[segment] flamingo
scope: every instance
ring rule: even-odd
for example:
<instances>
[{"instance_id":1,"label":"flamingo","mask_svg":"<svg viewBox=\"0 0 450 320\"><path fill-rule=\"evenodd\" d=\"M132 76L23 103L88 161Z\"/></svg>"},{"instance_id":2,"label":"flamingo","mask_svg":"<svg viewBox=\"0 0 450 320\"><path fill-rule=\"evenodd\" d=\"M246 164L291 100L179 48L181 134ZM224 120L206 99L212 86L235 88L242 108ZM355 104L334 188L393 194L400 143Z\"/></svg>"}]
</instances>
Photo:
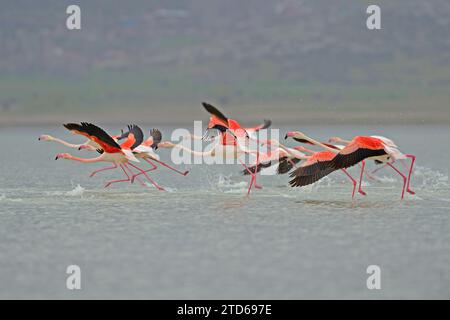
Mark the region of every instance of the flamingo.
<instances>
[{"instance_id":1,"label":"flamingo","mask_svg":"<svg viewBox=\"0 0 450 320\"><path fill-rule=\"evenodd\" d=\"M249 168L252 170L260 170L261 168L270 166L270 161L277 161L280 163L278 167L278 174L284 174L291 170L295 164L302 160L304 160L296 170L290 174L290 177L295 177L289 182L292 187L305 186L314 183L324 176L335 170L321 169L321 164L334 158L335 154L329 151L316 152L308 149L302 146L297 146L293 148L289 148L280 143L276 140L270 140L271 145L277 145L280 147L275 150L275 155L268 159L262 158L260 167L254 166ZM356 189L357 181L344 169L342 169L345 175L351 180L353 187L352 198L354 198ZM328 146L338 149L344 147L330 145ZM359 190L362 195L366 195L365 191ZM265 163L269 160L269 164ZM290 164L289 160L293 161ZM281 163L283 161L286 163Z\"/></svg>"},{"instance_id":2,"label":"flamingo","mask_svg":"<svg viewBox=\"0 0 450 320\"><path fill-rule=\"evenodd\" d=\"M392 140L379 136L356 136L351 141L347 141L347 145L341 150L336 150L309 137L303 133L296 131L298 132L288 132L287 136L293 137L306 140L314 144L322 147L336 154L333 159L325 163L321 163L320 167L324 170L331 168L335 170L350 167L360 162L362 163L359 186L361 188L362 179L364 174L365 162L361 162L366 159L373 159L387 164L395 170L403 179L403 186L401 196L402 200L406 191L411 194L416 194L409 187L407 183L411 175L412 170L412 164L407 177L390 162L391 159L400 159L411 158L413 164L415 160L415 156L411 155L406 155L399 151L398 147L394 144Z\"/></svg>"},{"instance_id":3,"label":"flamingo","mask_svg":"<svg viewBox=\"0 0 450 320\"><path fill-rule=\"evenodd\" d=\"M404 168L409 172L407 180L407 189L409 193L416 194L411 190L410 189L410 180L411 174L416 158L416 156L409 154L405 154L404 157L400 157L400 161ZM343 138L337 137L331 137L329 140L330 143L343 143L346 145L350 143L350 141L342 139ZM389 166L389 164L388 163L384 163L381 161L375 159L375 162L377 165L382 164L384 164L378 168L377 168L371 172L373 174L383 169L384 168ZM395 144L392 140L382 136L371 136L373 137L381 139L387 142L388 144L395 145ZM406 157L411 159L411 163L409 167L407 165L405 161ZM395 159L391 159L390 163L393 164L397 161ZM367 176L367 171L366 174Z\"/></svg>"},{"instance_id":4,"label":"flamingo","mask_svg":"<svg viewBox=\"0 0 450 320\"><path fill-rule=\"evenodd\" d=\"M101 154L103 150L100 145L93 141L88 139L87 141L81 144L74 144L58 138L52 137L54 136L44 134L37 139L40 141L50 141L59 143L67 147L80 150L95 151ZM118 165L114 164L116 165L104 168L91 172L89 176L92 177L98 173L109 170L116 169ZM111 136L116 142L119 136ZM138 180L142 184L140 185L146 186L139 178ZM122 132L123 135L123 129Z\"/></svg>"},{"instance_id":5,"label":"flamingo","mask_svg":"<svg viewBox=\"0 0 450 320\"><path fill-rule=\"evenodd\" d=\"M204 102L202 104L206 111L211 114L210 120L204 136L208 136L209 132L214 129L220 131L221 145L228 145L237 146L240 151L249 154L256 154L256 166L258 166L260 162L260 150L250 150L248 147L248 143L251 138L249 134L253 134L262 129L264 129L271 125L271 120L265 120L264 124L251 128L244 129L236 120L227 117L214 106L208 103ZM263 188L256 183L256 172L252 172L248 167L244 165L245 169L253 176L250 182L249 193L253 183L256 189L259 189ZM240 161L242 165L244 163Z\"/></svg>"},{"instance_id":6,"label":"flamingo","mask_svg":"<svg viewBox=\"0 0 450 320\"><path fill-rule=\"evenodd\" d=\"M222 136L228 131L231 130L235 136L238 129L241 133L245 132L245 137L251 138L256 141L256 133L261 130L266 129L272 124L271 120L265 119L263 123L254 127L244 128L235 120L227 117L214 106L208 103L204 102L202 104L206 111L211 114L210 120L204 135L204 138L209 137L212 130L218 130ZM229 136L226 138L230 138Z\"/></svg>"},{"instance_id":7,"label":"flamingo","mask_svg":"<svg viewBox=\"0 0 450 320\"><path fill-rule=\"evenodd\" d=\"M64 159L76 161L84 163L109 162L113 163L115 169L118 165L122 170L127 178L128 179L114 180L110 181L105 184L105 188L115 183L131 181L130 174L126 171L129 170L133 174L132 170L128 167L130 166L143 173L148 180L157 188L160 190L165 190L158 185L149 177L145 171L130 162L139 162L130 148L137 142L133 134L129 135L127 140L121 145L120 145L109 135L102 129L90 123L83 122L80 124L72 123L64 124L64 126L73 133L82 135L93 141L99 145L103 151L100 156L93 158L82 158L76 157L68 153L61 153L56 156L55 160Z\"/></svg>"}]
</instances>

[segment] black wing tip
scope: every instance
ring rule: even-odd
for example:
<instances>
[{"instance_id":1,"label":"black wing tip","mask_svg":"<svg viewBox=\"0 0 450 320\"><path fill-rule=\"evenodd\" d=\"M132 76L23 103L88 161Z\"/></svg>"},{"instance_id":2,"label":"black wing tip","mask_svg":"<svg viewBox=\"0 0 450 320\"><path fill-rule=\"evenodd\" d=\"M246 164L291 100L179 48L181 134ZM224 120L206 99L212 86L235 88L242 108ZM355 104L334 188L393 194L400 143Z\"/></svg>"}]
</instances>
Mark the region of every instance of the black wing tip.
<instances>
[{"instance_id":1,"label":"black wing tip","mask_svg":"<svg viewBox=\"0 0 450 320\"><path fill-rule=\"evenodd\" d=\"M272 164L270 160L269 162L261 163L257 164L259 165L254 165L250 167L249 166L247 171L247 169L242 170L241 173L243 175L247 175L259 173L263 168L267 168L271 166Z\"/></svg>"},{"instance_id":2,"label":"black wing tip","mask_svg":"<svg viewBox=\"0 0 450 320\"><path fill-rule=\"evenodd\" d=\"M62 125L64 126L64 127L69 130L75 130L79 128L80 128L80 124L74 123L67 123Z\"/></svg>"},{"instance_id":3,"label":"black wing tip","mask_svg":"<svg viewBox=\"0 0 450 320\"><path fill-rule=\"evenodd\" d=\"M262 129L266 129L270 127L272 125L272 121L269 119L264 119L264 123L262 127Z\"/></svg>"},{"instance_id":4,"label":"black wing tip","mask_svg":"<svg viewBox=\"0 0 450 320\"><path fill-rule=\"evenodd\" d=\"M209 103L203 102L202 103L203 107L205 108L207 112L217 117L226 122L228 119L222 112L218 110L218 108Z\"/></svg>"},{"instance_id":5,"label":"black wing tip","mask_svg":"<svg viewBox=\"0 0 450 320\"><path fill-rule=\"evenodd\" d=\"M293 167L291 163L286 159L280 160L277 168L277 174L279 174L279 175L288 173Z\"/></svg>"},{"instance_id":6,"label":"black wing tip","mask_svg":"<svg viewBox=\"0 0 450 320\"><path fill-rule=\"evenodd\" d=\"M150 134L155 140L155 138L162 139L162 134L160 130L155 128L153 128L150 130Z\"/></svg>"},{"instance_id":7,"label":"black wing tip","mask_svg":"<svg viewBox=\"0 0 450 320\"><path fill-rule=\"evenodd\" d=\"M152 128L150 131L150 135L151 135L153 139L153 143L151 147L152 148L155 150L159 149L158 148L158 144L162 141L162 135L161 131L155 128Z\"/></svg>"}]
</instances>

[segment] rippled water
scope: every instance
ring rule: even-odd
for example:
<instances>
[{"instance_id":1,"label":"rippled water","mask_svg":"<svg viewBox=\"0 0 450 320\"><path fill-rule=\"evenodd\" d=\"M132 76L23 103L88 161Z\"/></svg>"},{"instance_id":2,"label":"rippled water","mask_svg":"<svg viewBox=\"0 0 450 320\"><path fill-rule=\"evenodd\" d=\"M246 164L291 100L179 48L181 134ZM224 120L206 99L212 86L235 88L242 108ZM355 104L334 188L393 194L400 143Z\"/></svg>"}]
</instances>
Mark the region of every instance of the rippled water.
<instances>
[{"instance_id":1,"label":"rippled water","mask_svg":"<svg viewBox=\"0 0 450 320\"><path fill-rule=\"evenodd\" d=\"M88 165L62 160L54 161L55 153L68 151L83 156L91 156L86 152L69 150L59 145L36 141L39 134L46 133L76 141L76 137L56 128L14 129L1 129L0 210L0 298L354 298L450 298L450 189L447 164L450 157L450 128L425 126L370 128L350 127L302 127L302 131L322 139L332 135L381 134L393 138L403 151L418 155L417 166L411 187L418 193L400 202L400 181L387 170L379 172L382 182L365 182L366 197L350 200L351 186L339 172L313 186L293 189L287 186L288 176L265 176L260 179L263 189L255 191L250 198L245 198L248 177L239 176L239 166L185 166L192 171L187 177L177 176L164 169L151 175L169 192L127 184L116 185L108 189L102 189L104 181L119 176L118 172L102 173L93 178L88 178L89 172L102 165ZM66 267L72 264L80 265L82 272L82 291L66 290ZM373 264L381 266L382 290L366 289L366 267ZM167 160L169 152L164 150L159 153Z\"/></svg>"}]
</instances>

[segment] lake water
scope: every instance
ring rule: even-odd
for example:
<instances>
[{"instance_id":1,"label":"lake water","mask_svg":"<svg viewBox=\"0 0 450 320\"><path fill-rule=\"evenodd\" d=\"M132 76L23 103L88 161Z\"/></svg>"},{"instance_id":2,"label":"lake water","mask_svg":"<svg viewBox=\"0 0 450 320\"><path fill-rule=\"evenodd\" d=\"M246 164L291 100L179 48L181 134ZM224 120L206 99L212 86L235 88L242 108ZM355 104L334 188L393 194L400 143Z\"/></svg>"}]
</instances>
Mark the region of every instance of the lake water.
<instances>
[{"instance_id":1,"label":"lake water","mask_svg":"<svg viewBox=\"0 0 450 320\"><path fill-rule=\"evenodd\" d=\"M81 140L60 128L2 128L0 144L0 298L161 298L198 299L241 298L245 299L274 298L450 298L450 187L448 179L448 165L450 157L450 128L442 126L418 126L399 127L295 127L319 139L337 135L348 137L357 134L381 134L394 139L403 151L419 156L411 187L417 192L416 196L407 195L404 201L400 200L401 182L387 170L379 172L382 182L366 181L365 189L369 195L350 200L351 186L339 172L310 187L293 189L287 186L288 176L264 176L258 181L265 187L253 193L250 198L245 197L248 178L239 175L240 166L196 165L181 167L192 170L187 177L178 176L163 168L151 176L169 191L161 192L153 188L143 188L137 184L119 184L103 190L104 181L120 176L119 171L102 173L89 179L89 172L103 165L88 165L65 160L53 161L58 152L69 152L85 157L93 156L85 151L70 150L58 144L36 141L40 134L47 133L76 142ZM82 290L66 290L66 267L73 264L80 266L82 275ZM378 265L381 269L381 290L368 290L366 286L368 265ZM162 159L168 160L169 150L161 150Z\"/></svg>"}]
</instances>

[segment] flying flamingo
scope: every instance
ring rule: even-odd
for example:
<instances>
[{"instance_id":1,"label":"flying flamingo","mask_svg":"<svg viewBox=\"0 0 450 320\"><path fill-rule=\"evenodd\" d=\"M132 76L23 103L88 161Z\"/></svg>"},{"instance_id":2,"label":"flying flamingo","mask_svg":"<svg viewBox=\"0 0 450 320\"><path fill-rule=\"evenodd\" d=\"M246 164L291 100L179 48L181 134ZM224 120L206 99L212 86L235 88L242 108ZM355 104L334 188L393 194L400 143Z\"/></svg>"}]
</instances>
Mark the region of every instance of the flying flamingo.
<instances>
[{"instance_id":1,"label":"flying flamingo","mask_svg":"<svg viewBox=\"0 0 450 320\"><path fill-rule=\"evenodd\" d=\"M409 171L407 186L407 189L409 193L415 194L414 192L410 190L410 181L411 173L416 159L415 155L407 154L403 156L405 157L400 157L400 161L404 168ZM331 137L328 142L335 143L333 142L339 143L343 143L346 145L350 143L350 141L342 139L343 138L337 137ZM373 174L383 169L384 168L389 166L389 164L388 163L384 163L375 159L375 163L378 164L384 164L371 172ZM381 139L392 145L396 145L395 144L392 140L382 136L371 136L373 137ZM410 167L408 167L405 161L406 158L410 158L411 162ZM390 163L393 164L397 161L395 159L391 159Z\"/></svg>"},{"instance_id":2,"label":"flying flamingo","mask_svg":"<svg viewBox=\"0 0 450 320\"><path fill-rule=\"evenodd\" d=\"M93 141L88 139L87 141L81 144L74 144L58 138L52 137L54 136L44 134L37 139L40 141L47 141L56 142L61 144L67 147L80 150L95 151L101 154L103 150L100 145ZM93 171L90 175L91 178L98 173L109 170L116 169L118 165L114 164L114 165L109 167L98 169L100 170ZM111 136L116 142L119 136ZM140 185L146 186L139 178L138 180L142 184ZM122 132L123 135L123 129Z\"/></svg>"},{"instance_id":3,"label":"flying flamingo","mask_svg":"<svg viewBox=\"0 0 450 320\"><path fill-rule=\"evenodd\" d=\"M338 151L311 138L300 132L290 132L286 135L300 139L304 139L314 144L322 147L336 154L334 158L321 166L324 170L329 167L335 170L350 167L360 162L362 163L359 185L360 189L364 173L365 163L361 161L368 159L373 159L387 164L395 170L403 179L403 185L401 197L403 200L404 196L405 190L409 193L416 194L406 185L411 175L412 169L412 164L407 178L403 173L390 163L390 159L400 159L411 158L413 164L416 156L410 155L405 155L399 151L398 147L391 140L384 137L376 136L356 136L350 141L345 141L349 143L342 149Z\"/></svg>"},{"instance_id":4,"label":"flying flamingo","mask_svg":"<svg viewBox=\"0 0 450 320\"><path fill-rule=\"evenodd\" d=\"M133 134L129 135L127 140L121 145L120 145L109 135L102 129L90 123L81 122L81 124L71 123L63 125L73 133L82 135L93 141L99 145L103 151L100 156L93 158L79 158L66 153L61 153L57 155L55 159L66 159L85 163L108 162L114 163L114 167L119 166L127 177L127 179L115 180L110 181L105 184L105 188L114 183L132 181L127 170L133 175L132 170L128 167L130 166L143 173L148 180L157 188L160 190L165 190L158 185L149 177L146 172L129 161L140 162L134 155L131 149L131 147L137 142Z\"/></svg>"},{"instance_id":5,"label":"flying flamingo","mask_svg":"<svg viewBox=\"0 0 450 320\"><path fill-rule=\"evenodd\" d=\"M335 155L335 153L328 151L315 152L302 146L297 146L293 148L289 148L280 143L276 140L270 140L271 145L278 145L279 147L271 158L267 159L264 156L271 155L270 153L262 155L261 162L265 167L270 166L270 161L277 161L281 164L281 161L288 162L278 166L278 174L282 174L286 173L301 160L304 160L297 169L290 174L290 177L295 177L289 182L292 187L306 186L313 183L332 172L335 171L328 168L322 168L323 163L331 160ZM353 184L352 198L354 198L357 182L344 168L343 170L344 174L350 179ZM340 146L328 145L331 147L339 150ZM250 170L260 170L261 166L257 169L254 165ZM290 160L295 160L295 162L286 167ZM359 190L359 193L366 195L365 191ZM266 161L269 161L268 165Z\"/></svg>"},{"instance_id":6,"label":"flying flamingo","mask_svg":"<svg viewBox=\"0 0 450 320\"><path fill-rule=\"evenodd\" d=\"M245 137L250 138L256 140L255 134L259 131L268 128L272 124L271 120L264 119L264 123L253 127L244 128L235 120L227 117L214 106L208 103L204 102L202 104L205 109L211 116L206 130L203 138L210 137L211 135L211 131L214 130L219 131L222 137L229 130L234 131L240 130L242 134L245 131ZM236 135L235 131L233 135ZM226 138L230 138L229 136Z\"/></svg>"},{"instance_id":7,"label":"flying flamingo","mask_svg":"<svg viewBox=\"0 0 450 320\"><path fill-rule=\"evenodd\" d=\"M260 130L264 129L271 125L271 120L265 120L264 124L251 128L244 128L235 120L227 117L215 107L208 103L203 102L202 104L206 111L211 114L210 120L204 136L208 136L209 132L214 129L220 132L221 145L226 145L237 146L238 150L248 154L256 154L256 166L259 166L260 162L259 158L261 153L259 150L251 150L248 146L249 140L255 140L250 137L250 134L254 134ZM253 184L258 189L263 188L257 184L256 179L257 173L253 172L239 160L252 177L250 182L249 193Z\"/></svg>"}]
</instances>

